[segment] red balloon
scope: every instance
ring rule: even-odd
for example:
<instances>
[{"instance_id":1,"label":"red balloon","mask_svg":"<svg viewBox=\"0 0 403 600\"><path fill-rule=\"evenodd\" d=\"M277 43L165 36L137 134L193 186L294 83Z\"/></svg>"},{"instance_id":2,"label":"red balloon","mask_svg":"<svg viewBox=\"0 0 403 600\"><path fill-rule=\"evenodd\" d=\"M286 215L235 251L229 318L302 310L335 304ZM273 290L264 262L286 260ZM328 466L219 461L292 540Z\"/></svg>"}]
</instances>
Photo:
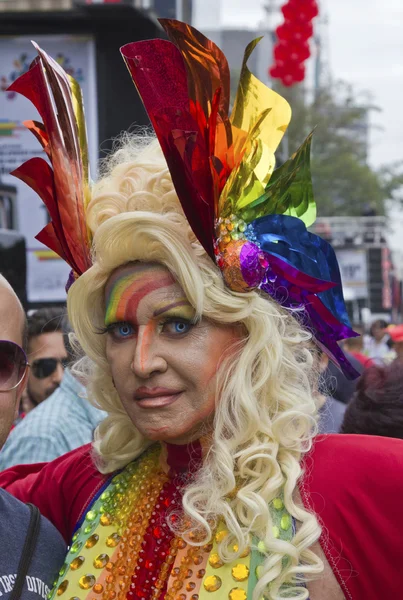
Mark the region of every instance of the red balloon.
<instances>
[{"instance_id":1,"label":"red balloon","mask_svg":"<svg viewBox=\"0 0 403 600\"><path fill-rule=\"evenodd\" d=\"M307 41L313 34L313 26L311 21L302 22L298 21L293 24L293 39L296 41Z\"/></svg>"},{"instance_id":2,"label":"red balloon","mask_svg":"<svg viewBox=\"0 0 403 600\"><path fill-rule=\"evenodd\" d=\"M276 34L278 39L281 40L287 41L292 40L295 34L295 31L294 24L287 20L284 23L276 28Z\"/></svg>"},{"instance_id":3,"label":"red balloon","mask_svg":"<svg viewBox=\"0 0 403 600\"><path fill-rule=\"evenodd\" d=\"M282 82L284 86L289 87L293 85L294 81L294 80L291 74L287 74L282 78Z\"/></svg>"},{"instance_id":4,"label":"red balloon","mask_svg":"<svg viewBox=\"0 0 403 600\"><path fill-rule=\"evenodd\" d=\"M299 64L295 69L294 71L290 73L292 76L294 81L297 82L301 82L304 80L305 76L305 67L303 64Z\"/></svg>"},{"instance_id":5,"label":"red balloon","mask_svg":"<svg viewBox=\"0 0 403 600\"><path fill-rule=\"evenodd\" d=\"M284 41L280 41L275 45L273 50L274 58L277 60L282 60L286 61L289 56L289 45L288 43Z\"/></svg>"},{"instance_id":6,"label":"red balloon","mask_svg":"<svg viewBox=\"0 0 403 600\"><path fill-rule=\"evenodd\" d=\"M288 55L289 58L296 61L301 62L309 58L310 54L310 48L308 42L299 42L295 41L287 45Z\"/></svg>"},{"instance_id":7,"label":"red balloon","mask_svg":"<svg viewBox=\"0 0 403 600\"><path fill-rule=\"evenodd\" d=\"M293 3L289 1L288 3L283 6L282 6L281 10L283 14L285 19L292 21L298 20L299 8Z\"/></svg>"},{"instance_id":8,"label":"red balloon","mask_svg":"<svg viewBox=\"0 0 403 600\"><path fill-rule=\"evenodd\" d=\"M305 61L310 55L310 50L308 42L299 42L295 41L291 42L281 41L274 46L274 56L276 60L285 61L294 61L298 63Z\"/></svg>"},{"instance_id":9,"label":"red balloon","mask_svg":"<svg viewBox=\"0 0 403 600\"><path fill-rule=\"evenodd\" d=\"M289 0L281 9L283 13L285 18L295 22L307 22L311 20L319 14L318 6L316 0Z\"/></svg>"},{"instance_id":10,"label":"red balloon","mask_svg":"<svg viewBox=\"0 0 403 600\"><path fill-rule=\"evenodd\" d=\"M281 68L280 68L278 64L273 64L269 69L269 75L273 78L281 78L283 74L283 72Z\"/></svg>"}]
</instances>

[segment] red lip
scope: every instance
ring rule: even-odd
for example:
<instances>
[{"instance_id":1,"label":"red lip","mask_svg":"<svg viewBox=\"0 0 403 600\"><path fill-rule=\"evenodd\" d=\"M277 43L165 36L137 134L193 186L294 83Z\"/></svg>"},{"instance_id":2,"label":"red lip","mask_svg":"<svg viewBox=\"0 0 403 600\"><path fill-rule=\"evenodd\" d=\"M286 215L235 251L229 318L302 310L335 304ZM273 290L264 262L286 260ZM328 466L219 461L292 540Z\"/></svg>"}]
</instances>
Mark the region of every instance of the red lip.
<instances>
[{"instance_id":1,"label":"red lip","mask_svg":"<svg viewBox=\"0 0 403 600\"><path fill-rule=\"evenodd\" d=\"M153 388L139 387L134 394L134 398L138 406L142 408L151 409L164 407L174 403L182 394L183 390L176 390L159 387Z\"/></svg>"},{"instance_id":2,"label":"red lip","mask_svg":"<svg viewBox=\"0 0 403 600\"><path fill-rule=\"evenodd\" d=\"M173 389L160 387L149 388L144 386L139 388L135 391L134 396L136 400L141 400L147 398L153 398L165 396L171 396L176 395L182 392L182 390Z\"/></svg>"}]
</instances>

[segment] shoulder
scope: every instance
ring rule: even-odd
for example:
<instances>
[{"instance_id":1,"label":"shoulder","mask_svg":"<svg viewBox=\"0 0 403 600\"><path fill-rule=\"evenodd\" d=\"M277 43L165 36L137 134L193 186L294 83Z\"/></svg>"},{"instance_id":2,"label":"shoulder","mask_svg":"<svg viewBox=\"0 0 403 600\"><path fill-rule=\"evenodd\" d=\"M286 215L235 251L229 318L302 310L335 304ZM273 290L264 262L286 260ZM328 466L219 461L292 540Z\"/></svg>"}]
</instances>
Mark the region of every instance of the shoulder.
<instances>
[{"instance_id":1,"label":"shoulder","mask_svg":"<svg viewBox=\"0 0 403 600\"><path fill-rule=\"evenodd\" d=\"M398 597L397 583L400 579L400 565L398 558L401 553L399 540L403 534L400 516L400 500L403 490L403 440L372 436L338 434L318 437L312 450L303 461L304 474L299 486L304 505L316 514L322 526L321 545L346 596L356 598L382 597L385 592Z\"/></svg>"},{"instance_id":2,"label":"shoulder","mask_svg":"<svg viewBox=\"0 0 403 600\"><path fill-rule=\"evenodd\" d=\"M29 432L41 433L43 432L49 434L50 428L49 430L50 425L57 426L60 424L60 420L68 411L68 405L66 404L65 395L61 388L57 388L52 395L41 403L33 410L28 413L25 417L14 429L10 435L10 437L18 434L26 434Z\"/></svg>"},{"instance_id":3,"label":"shoulder","mask_svg":"<svg viewBox=\"0 0 403 600\"><path fill-rule=\"evenodd\" d=\"M80 445L80 441L73 446L69 442L72 431L72 424L68 417L70 413L65 406L65 402L59 400L55 394L32 411L16 426L10 434L0 454L0 469L4 469L10 466L24 463L48 461L69 451L73 447ZM84 441L89 441L89 437Z\"/></svg>"},{"instance_id":4,"label":"shoulder","mask_svg":"<svg viewBox=\"0 0 403 600\"><path fill-rule=\"evenodd\" d=\"M326 485L346 485L347 480L354 478L356 484L368 482L368 478L373 479L375 475L381 471L386 484L389 482L395 485L396 469L403 469L403 440L395 438L365 435L343 434L318 435L311 451L306 456L303 463L308 477L312 475L316 481L321 482ZM332 467L331 478L329 471L330 463Z\"/></svg>"},{"instance_id":5,"label":"shoulder","mask_svg":"<svg viewBox=\"0 0 403 600\"><path fill-rule=\"evenodd\" d=\"M0 486L24 502L31 502L37 505L43 515L47 517L57 528L68 542L76 524L87 505L108 478L98 472L93 462L91 452L91 445L87 444L60 457L49 463L39 463L32 465L19 465L8 469L0 473Z\"/></svg>"},{"instance_id":6,"label":"shoulder","mask_svg":"<svg viewBox=\"0 0 403 600\"><path fill-rule=\"evenodd\" d=\"M0 540L7 543L0 543L0 566L2 571L8 578L12 585L15 575L10 575L17 572L21 557L21 551L24 545L29 528L31 513L27 506L0 488ZM66 545L61 535L51 523L44 517L40 515L40 525L37 537L35 541L35 551L30 562L27 579L27 584L30 592L30 577L35 579L38 585L40 584L49 592L48 586L51 586L63 560L66 552ZM26 598L24 589L22 596ZM7 584L7 580L2 583Z\"/></svg>"}]
</instances>

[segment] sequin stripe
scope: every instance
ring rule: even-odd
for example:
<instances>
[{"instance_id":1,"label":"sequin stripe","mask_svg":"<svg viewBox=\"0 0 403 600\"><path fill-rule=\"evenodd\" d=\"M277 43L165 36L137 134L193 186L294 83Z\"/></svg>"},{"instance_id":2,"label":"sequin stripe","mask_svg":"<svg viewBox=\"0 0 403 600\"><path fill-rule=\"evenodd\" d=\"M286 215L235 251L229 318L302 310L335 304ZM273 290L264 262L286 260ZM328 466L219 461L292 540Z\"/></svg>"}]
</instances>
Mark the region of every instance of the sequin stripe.
<instances>
[{"instance_id":1,"label":"sequin stripe","mask_svg":"<svg viewBox=\"0 0 403 600\"><path fill-rule=\"evenodd\" d=\"M132 581L132 574L134 570L144 568L141 555L143 539L150 520L153 507L163 482L159 481L155 478L151 478L146 487L144 496L140 498L130 516L126 527L123 532L120 548L113 570L110 575L103 600L110 600L111 594L116 587L117 578L120 572L125 572L125 577L126 585L121 587L116 597L119 600L124 600L130 588Z\"/></svg>"},{"instance_id":2,"label":"sequin stripe","mask_svg":"<svg viewBox=\"0 0 403 600\"><path fill-rule=\"evenodd\" d=\"M165 589L168 576L176 555L177 549L174 536L165 521L165 516L168 509L177 510L180 506L181 493L174 481L165 480L159 494L151 504L150 518L145 529L138 555L137 564L132 575L130 589L127 595L127 600L145 599L150 600L157 600Z\"/></svg>"},{"instance_id":3,"label":"sequin stripe","mask_svg":"<svg viewBox=\"0 0 403 600\"><path fill-rule=\"evenodd\" d=\"M280 495L272 501L269 506L272 522L272 533L274 538L287 541L291 541L295 533L295 524L293 520L285 507L283 499ZM248 598L252 598L252 594L257 581L261 577L262 568L261 566L264 561L267 550L263 541L259 541L257 538L253 537L252 544L252 552L251 554L249 584L248 589ZM287 586L282 586L281 590L284 591ZM286 557L283 561L284 566L286 563Z\"/></svg>"},{"instance_id":4,"label":"sequin stripe","mask_svg":"<svg viewBox=\"0 0 403 600\"><path fill-rule=\"evenodd\" d=\"M212 544L202 547L189 546L182 538L179 542L179 548L168 583L168 590L164 600L172 600L177 598L180 600L197 600L201 582L204 576L209 554L212 548Z\"/></svg>"}]
</instances>

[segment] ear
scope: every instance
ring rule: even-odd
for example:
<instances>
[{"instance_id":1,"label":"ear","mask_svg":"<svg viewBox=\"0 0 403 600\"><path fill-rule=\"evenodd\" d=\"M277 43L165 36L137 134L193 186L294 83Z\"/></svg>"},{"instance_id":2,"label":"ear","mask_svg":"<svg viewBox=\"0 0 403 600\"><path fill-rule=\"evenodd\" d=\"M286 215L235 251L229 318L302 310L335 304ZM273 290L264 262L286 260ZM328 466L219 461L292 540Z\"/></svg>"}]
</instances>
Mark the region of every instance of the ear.
<instances>
[{"instance_id":1,"label":"ear","mask_svg":"<svg viewBox=\"0 0 403 600\"><path fill-rule=\"evenodd\" d=\"M21 398L23 393L26 388L28 380L28 376L29 366L26 370L26 371L22 380L17 388L16 393L17 391L17 410L20 403Z\"/></svg>"}]
</instances>

